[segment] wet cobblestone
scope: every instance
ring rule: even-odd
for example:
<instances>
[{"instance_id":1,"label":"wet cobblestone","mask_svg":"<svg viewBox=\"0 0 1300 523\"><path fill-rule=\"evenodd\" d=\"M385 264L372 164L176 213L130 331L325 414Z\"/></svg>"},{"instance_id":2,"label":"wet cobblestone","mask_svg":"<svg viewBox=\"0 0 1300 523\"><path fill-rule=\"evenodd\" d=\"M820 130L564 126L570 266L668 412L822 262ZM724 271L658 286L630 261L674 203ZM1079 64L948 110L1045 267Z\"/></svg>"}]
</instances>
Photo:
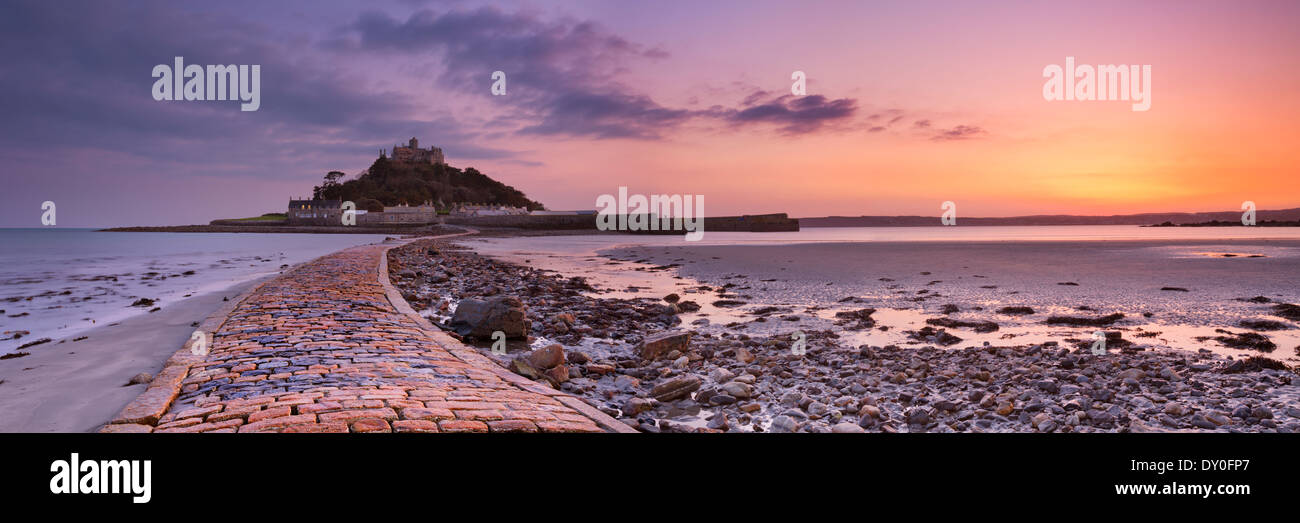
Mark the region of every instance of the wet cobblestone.
<instances>
[{"instance_id":1,"label":"wet cobblestone","mask_svg":"<svg viewBox=\"0 0 1300 523\"><path fill-rule=\"evenodd\" d=\"M377 275L384 246L365 246L342 251L308 263L264 284L237 306L213 338L209 354L191 365L175 399L153 427L153 432L596 432L603 430L592 418L529 383L521 383L469 348L448 346L390 304ZM124 432L122 425L111 426L111 431Z\"/></svg>"}]
</instances>

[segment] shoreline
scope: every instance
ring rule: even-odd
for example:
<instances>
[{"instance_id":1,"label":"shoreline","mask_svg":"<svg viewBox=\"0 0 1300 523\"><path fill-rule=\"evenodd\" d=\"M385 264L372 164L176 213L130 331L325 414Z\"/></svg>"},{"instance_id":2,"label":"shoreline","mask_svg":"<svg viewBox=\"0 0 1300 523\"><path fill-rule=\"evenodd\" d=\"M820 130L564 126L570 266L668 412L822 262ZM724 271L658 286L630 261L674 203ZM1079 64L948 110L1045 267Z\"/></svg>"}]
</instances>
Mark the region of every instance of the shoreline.
<instances>
[{"instance_id":1,"label":"shoreline","mask_svg":"<svg viewBox=\"0 0 1300 523\"><path fill-rule=\"evenodd\" d=\"M378 227L364 226L303 226L257 225L238 226L234 225L184 225L182 226L136 226L95 229L96 232L161 232L184 233L272 233L283 234L287 233L300 234L386 234L409 235L435 235L444 233L445 226L433 225L409 226L405 227L395 226Z\"/></svg>"},{"instance_id":2,"label":"shoreline","mask_svg":"<svg viewBox=\"0 0 1300 523\"><path fill-rule=\"evenodd\" d=\"M160 374L98 433L170 432L632 432L626 427L568 394L539 387L500 368L478 352L427 326L390 283L386 252L409 241L394 241L348 248L301 264L262 284L203 322L202 328L213 333L209 351L193 355L189 342L171 356ZM474 234L471 230L447 236Z\"/></svg>"},{"instance_id":3,"label":"shoreline","mask_svg":"<svg viewBox=\"0 0 1300 523\"><path fill-rule=\"evenodd\" d=\"M945 326L923 323L911 345L855 343L854 337L899 332L894 319L869 300L791 305L740 296L775 279L720 261L735 280L696 280L684 251L716 249L755 249L751 246L625 247L622 252L644 250L636 254L570 252L560 255L534 245L501 260L502 248L487 258L471 242L436 243L429 255L394 249L408 277L393 282L433 321L447 321L458 300L481 295L517 295L529 308L531 344L511 343L512 353L498 362L508 366L528 350L558 344L569 357L569 377L557 385L643 431L804 431L819 432L1012 431L1016 432L1177 431L1204 430L1264 432L1300 430L1297 384L1293 370L1270 369L1275 363L1247 356L1290 358L1292 346L1279 347L1275 355L1245 352L1238 359L1186 346L1178 350L1145 350L1144 334L1125 327L1115 340L1105 326L1110 350L1100 356L1089 353L1087 336L1054 335L1050 341L1010 340L942 347L945 335L971 336L971 327L926 306L926 319L955 322ZM642 277L657 273L683 289L668 296L648 296L645 288L589 288L587 276L617 273ZM645 340L664 332L692 332L688 342L675 344L666 357L641 358ZM793 356L790 333L796 324L806 335L806 355ZM744 300L741 306L708 307L713 301ZM587 266L591 272L558 271L550 267ZM709 316L685 309L686 302L703 307ZM1101 310L1074 314L1088 318L1107 314ZM781 259L769 249L759 259ZM789 245L786 249L807 250L810 245ZM926 279L939 278L915 266Z\"/></svg>"},{"instance_id":4,"label":"shoreline","mask_svg":"<svg viewBox=\"0 0 1300 523\"><path fill-rule=\"evenodd\" d=\"M148 382L127 385L136 374L145 373L154 376L171 355L189 339L196 325L248 290L275 276L271 275L236 283L224 289L190 297L167 306L154 313L136 315L116 323L96 327L76 335L29 348L27 356L0 361L0 432L36 433L90 432L104 424L148 387Z\"/></svg>"}]
</instances>

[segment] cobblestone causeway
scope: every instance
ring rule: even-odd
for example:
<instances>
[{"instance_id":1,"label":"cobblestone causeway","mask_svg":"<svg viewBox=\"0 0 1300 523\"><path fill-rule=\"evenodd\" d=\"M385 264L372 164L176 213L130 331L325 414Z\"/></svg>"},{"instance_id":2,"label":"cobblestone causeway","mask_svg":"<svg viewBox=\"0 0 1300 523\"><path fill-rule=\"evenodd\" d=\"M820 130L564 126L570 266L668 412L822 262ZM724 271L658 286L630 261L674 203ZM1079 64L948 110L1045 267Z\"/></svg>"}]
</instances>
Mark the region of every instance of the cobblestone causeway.
<instances>
[{"instance_id":1,"label":"cobblestone causeway","mask_svg":"<svg viewBox=\"0 0 1300 523\"><path fill-rule=\"evenodd\" d=\"M260 286L239 303L214 335L207 356L193 356L186 349L178 352L143 394L100 432L626 432L623 426L577 399L510 373L470 348L424 325L392 304L378 275L388 246L376 245L348 249L302 265Z\"/></svg>"}]
</instances>

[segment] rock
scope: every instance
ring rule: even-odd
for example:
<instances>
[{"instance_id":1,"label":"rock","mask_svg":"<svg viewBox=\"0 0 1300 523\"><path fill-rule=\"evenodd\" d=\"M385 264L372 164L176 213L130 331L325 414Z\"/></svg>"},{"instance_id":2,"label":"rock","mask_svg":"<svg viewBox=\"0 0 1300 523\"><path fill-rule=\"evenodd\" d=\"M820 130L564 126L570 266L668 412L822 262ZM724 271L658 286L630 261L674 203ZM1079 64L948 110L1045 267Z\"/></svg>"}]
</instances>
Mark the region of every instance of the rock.
<instances>
[{"instance_id":1,"label":"rock","mask_svg":"<svg viewBox=\"0 0 1300 523\"><path fill-rule=\"evenodd\" d=\"M1210 421L1202 415L1198 414L1191 417L1191 424L1196 427L1204 429L1215 429L1219 426Z\"/></svg>"},{"instance_id":2,"label":"rock","mask_svg":"<svg viewBox=\"0 0 1300 523\"><path fill-rule=\"evenodd\" d=\"M508 368L513 372L532 379L537 379L548 375L548 371L565 366L561 365L565 359L563 347L557 344L553 344L543 348L538 349L516 356L511 362ZM568 370L566 366L563 371L566 377L562 379L558 378L558 372L553 375L552 383L560 383L567 380Z\"/></svg>"},{"instance_id":3,"label":"rock","mask_svg":"<svg viewBox=\"0 0 1300 523\"><path fill-rule=\"evenodd\" d=\"M751 363L755 360L755 356L748 350L744 348L741 348L736 351L736 360L743 364L747 364Z\"/></svg>"},{"instance_id":4,"label":"rock","mask_svg":"<svg viewBox=\"0 0 1300 523\"><path fill-rule=\"evenodd\" d=\"M930 421L930 414L928 410L924 408L912 408L907 411L906 416L907 423L913 425L927 425Z\"/></svg>"},{"instance_id":5,"label":"rock","mask_svg":"<svg viewBox=\"0 0 1300 523\"><path fill-rule=\"evenodd\" d=\"M727 414L723 412L719 412L710 419L707 425L707 428L725 431L729 429L729 420Z\"/></svg>"},{"instance_id":6,"label":"rock","mask_svg":"<svg viewBox=\"0 0 1300 523\"><path fill-rule=\"evenodd\" d=\"M1092 420L1092 424L1097 426L1106 427L1114 423L1115 419L1115 416L1109 412L1097 409L1091 409L1087 411L1088 419Z\"/></svg>"},{"instance_id":7,"label":"rock","mask_svg":"<svg viewBox=\"0 0 1300 523\"><path fill-rule=\"evenodd\" d=\"M672 303L674 304L680 302L680 296L675 293L671 293L663 297L663 300L668 303Z\"/></svg>"},{"instance_id":8,"label":"rock","mask_svg":"<svg viewBox=\"0 0 1300 523\"><path fill-rule=\"evenodd\" d=\"M950 412L954 412L959 409L959 405L953 401L947 400L940 400L933 404L936 409L943 411Z\"/></svg>"},{"instance_id":9,"label":"rock","mask_svg":"<svg viewBox=\"0 0 1300 523\"><path fill-rule=\"evenodd\" d=\"M747 399L752 397L753 387L745 383L737 381L730 381L721 386L720 390L724 393L739 399Z\"/></svg>"},{"instance_id":10,"label":"rock","mask_svg":"<svg viewBox=\"0 0 1300 523\"><path fill-rule=\"evenodd\" d=\"M1145 373L1140 369L1135 368L1131 368L1120 372L1118 375L1121 379L1128 380L1140 380L1145 377Z\"/></svg>"},{"instance_id":11,"label":"rock","mask_svg":"<svg viewBox=\"0 0 1300 523\"><path fill-rule=\"evenodd\" d=\"M462 300L449 323L453 330L460 336L487 339L491 338L493 332L500 331L508 338L522 338L528 335L528 323L526 319L526 310L521 300L513 296L498 296L487 300L471 299Z\"/></svg>"},{"instance_id":12,"label":"rock","mask_svg":"<svg viewBox=\"0 0 1300 523\"><path fill-rule=\"evenodd\" d=\"M565 365L559 365L545 371L543 375L551 384L557 387L562 383L569 380L570 376L570 369Z\"/></svg>"},{"instance_id":13,"label":"rock","mask_svg":"<svg viewBox=\"0 0 1300 523\"><path fill-rule=\"evenodd\" d=\"M590 356L583 352L579 351L572 351L567 354L567 360L569 363L581 365L590 362L591 360Z\"/></svg>"},{"instance_id":14,"label":"rock","mask_svg":"<svg viewBox=\"0 0 1300 523\"><path fill-rule=\"evenodd\" d=\"M735 373L727 369L719 367L710 373L710 378L716 383L723 384L737 377Z\"/></svg>"},{"instance_id":15,"label":"rock","mask_svg":"<svg viewBox=\"0 0 1300 523\"><path fill-rule=\"evenodd\" d=\"M858 413L860 417L867 417L877 419L881 418L881 412L879 408L873 405L864 405L860 408Z\"/></svg>"},{"instance_id":16,"label":"rock","mask_svg":"<svg viewBox=\"0 0 1300 523\"><path fill-rule=\"evenodd\" d=\"M846 422L842 422L832 426L831 431L833 433L865 433L864 429L855 424Z\"/></svg>"},{"instance_id":17,"label":"rock","mask_svg":"<svg viewBox=\"0 0 1300 523\"><path fill-rule=\"evenodd\" d=\"M785 433L796 432L800 425L799 423L789 416L781 415L773 419L770 428L771 432L778 433Z\"/></svg>"},{"instance_id":18,"label":"rock","mask_svg":"<svg viewBox=\"0 0 1300 523\"><path fill-rule=\"evenodd\" d=\"M631 398L625 402L622 409L624 416L635 416L641 413L651 410L653 407L653 401L646 398Z\"/></svg>"},{"instance_id":19,"label":"rock","mask_svg":"<svg viewBox=\"0 0 1300 523\"><path fill-rule=\"evenodd\" d=\"M634 349L643 360L654 360L673 351L687 352L689 346L691 333L683 331L665 331L647 336Z\"/></svg>"},{"instance_id":20,"label":"rock","mask_svg":"<svg viewBox=\"0 0 1300 523\"><path fill-rule=\"evenodd\" d=\"M144 384L149 384L153 379L151 375L147 373L139 373L130 378L127 385Z\"/></svg>"},{"instance_id":21,"label":"rock","mask_svg":"<svg viewBox=\"0 0 1300 523\"><path fill-rule=\"evenodd\" d=\"M634 377L626 375L620 375L615 378L614 385L616 389L624 391L629 391L640 386L640 380Z\"/></svg>"},{"instance_id":22,"label":"rock","mask_svg":"<svg viewBox=\"0 0 1300 523\"><path fill-rule=\"evenodd\" d=\"M1134 419L1130 422L1129 431L1132 433L1166 433L1171 431L1160 427L1149 425L1139 420Z\"/></svg>"},{"instance_id":23,"label":"rock","mask_svg":"<svg viewBox=\"0 0 1300 523\"><path fill-rule=\"evenodd\" d=\"M589 363L584 367L587 373L601 375L609 374L615 371L614 366L603 364Z\"/></svg>"},{"instance_id":24,"label":"rock","mask_svg":"<svg viewBox=\"0 0 1300 523\"><path fill-rule=\"evenodd\" d=\"M1182 416L1188 413L1188 409L1180 403L1174 402L1168 402L1164 408L1164 412L1172 416Z\"/></svg>"},{"instance_id":25,"label":"rock","mask_svg":"<svg viewBox=\"0 0 1300 523\"><path fill-rule=\"evenodd\" d=\"M700 387L702 381L699 377L692 375L683 375L659 384L654 387L651 392L651 396L655 399L661 402L672 401L686 397Z\"/></svg>"},{"instance_id":26,"label":"rock","mask_svg":"<svg viewBox=\"0 0 1300 523\"><path fill-rule=\"evenodd\" d=\"M542 369L548 369L556 367L562 364L565 360L565 354L562 346L558 344L553 344L545 347L533 350L522 356L526 358L536 367Z\"/></svg>"}]
</instances>

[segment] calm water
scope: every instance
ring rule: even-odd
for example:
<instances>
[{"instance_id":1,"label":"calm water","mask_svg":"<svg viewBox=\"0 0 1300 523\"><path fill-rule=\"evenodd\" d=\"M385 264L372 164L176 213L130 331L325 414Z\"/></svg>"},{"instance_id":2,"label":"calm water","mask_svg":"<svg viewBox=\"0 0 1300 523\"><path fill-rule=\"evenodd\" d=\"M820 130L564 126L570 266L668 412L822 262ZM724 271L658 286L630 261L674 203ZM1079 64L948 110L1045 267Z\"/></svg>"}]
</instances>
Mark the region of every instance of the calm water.
<instances>
[{"instance_id":1,"label":"calm water","mask_svg":"<svg viewBox=\"0 0 1300 523\"><path fill-rule=\"evenodd\" d=\"M0 353L9 352L22 344L44 338L57 340L158 307L164 307L187 296L220 290L241 282L280 272L281 268L351 246L382 241L384 235L306 234L264 234L99 232L89 229L46 228L42 229L0 229ZM142 297L157 301L151 306L134 308L131 304Z\"/></svg>"},{"instance_id":2,"label":"calm water","mask_svg":"<svg viewBox=\"0 0 1300 523\"><path fill-rule=\"evenodd\" d=\"M810 228L794 233L707 233L701 242L686 242L679 236L609 235L467 239L463 241L484 254L588 279L609 297L657 299L671 292L704 305L700 313L683 318L688 323L702 318L714 325L754 320L749 311L766 306L786 307L800 320L746 324L750 334L831 328L835 311L865 307L878 308L876 319L890 331L844 332L854 343L907 345L906 332L924 327L926 319L944 316L968 321L995 320L1002 328L987 335L960 328L956 331L969 344L1017 344L1086 339L1097 329L1049 327L1043 321L1050 315L1099 316L1117 311L1127 319L1106 329L1124 332L1125 338L1157 348L1204 349L1232 356L1251 354L1202 339L1218 336L1220 327L1243 333L1242 320L1288 321L1272 314L1269 306L1240 299L1262 295L1279 302L1300 303L1300 228L1148 228L1129 226L956 227ZM1263 333L1280 347L1271 357L1290 360L1298 355L1300 329L1293 328ZM746 305L726 310L708 306L717 293L695 290L702 282L713 287L731 283ZM1031 305L1037 313L1019 317L994 313L999 307ZM946 304L960 305L961 314L942 314L939 309ZM841 301L850 295L864 301L846 304Z\"/></svg>"},{"instance_id":3,"label":"calm water","mask_svg":"<svg viewBox=\"0 0 1300 523\"><path fill-rule=\"evenodd\" d=\"M991 226L879 227L827 227L805 228L796 232L751 233L747 232L705 232L703 239L696 242L686 242L683 237L674 235L636 235L626 234L555 236L512 238L507 242L487 240L481 244L488 254L505 254L495 249L496 245L509 245L510 250L537 248L537 252L575 254L594 254L597 250L625 246L657 246L744 245L857 242L914 242L1071 241L1172 240L1189 241L1275 239L1300 240L1300 228L1228 227L1145 227L1122 225L1099 226Z\"/></svg>"}]
</instances>

